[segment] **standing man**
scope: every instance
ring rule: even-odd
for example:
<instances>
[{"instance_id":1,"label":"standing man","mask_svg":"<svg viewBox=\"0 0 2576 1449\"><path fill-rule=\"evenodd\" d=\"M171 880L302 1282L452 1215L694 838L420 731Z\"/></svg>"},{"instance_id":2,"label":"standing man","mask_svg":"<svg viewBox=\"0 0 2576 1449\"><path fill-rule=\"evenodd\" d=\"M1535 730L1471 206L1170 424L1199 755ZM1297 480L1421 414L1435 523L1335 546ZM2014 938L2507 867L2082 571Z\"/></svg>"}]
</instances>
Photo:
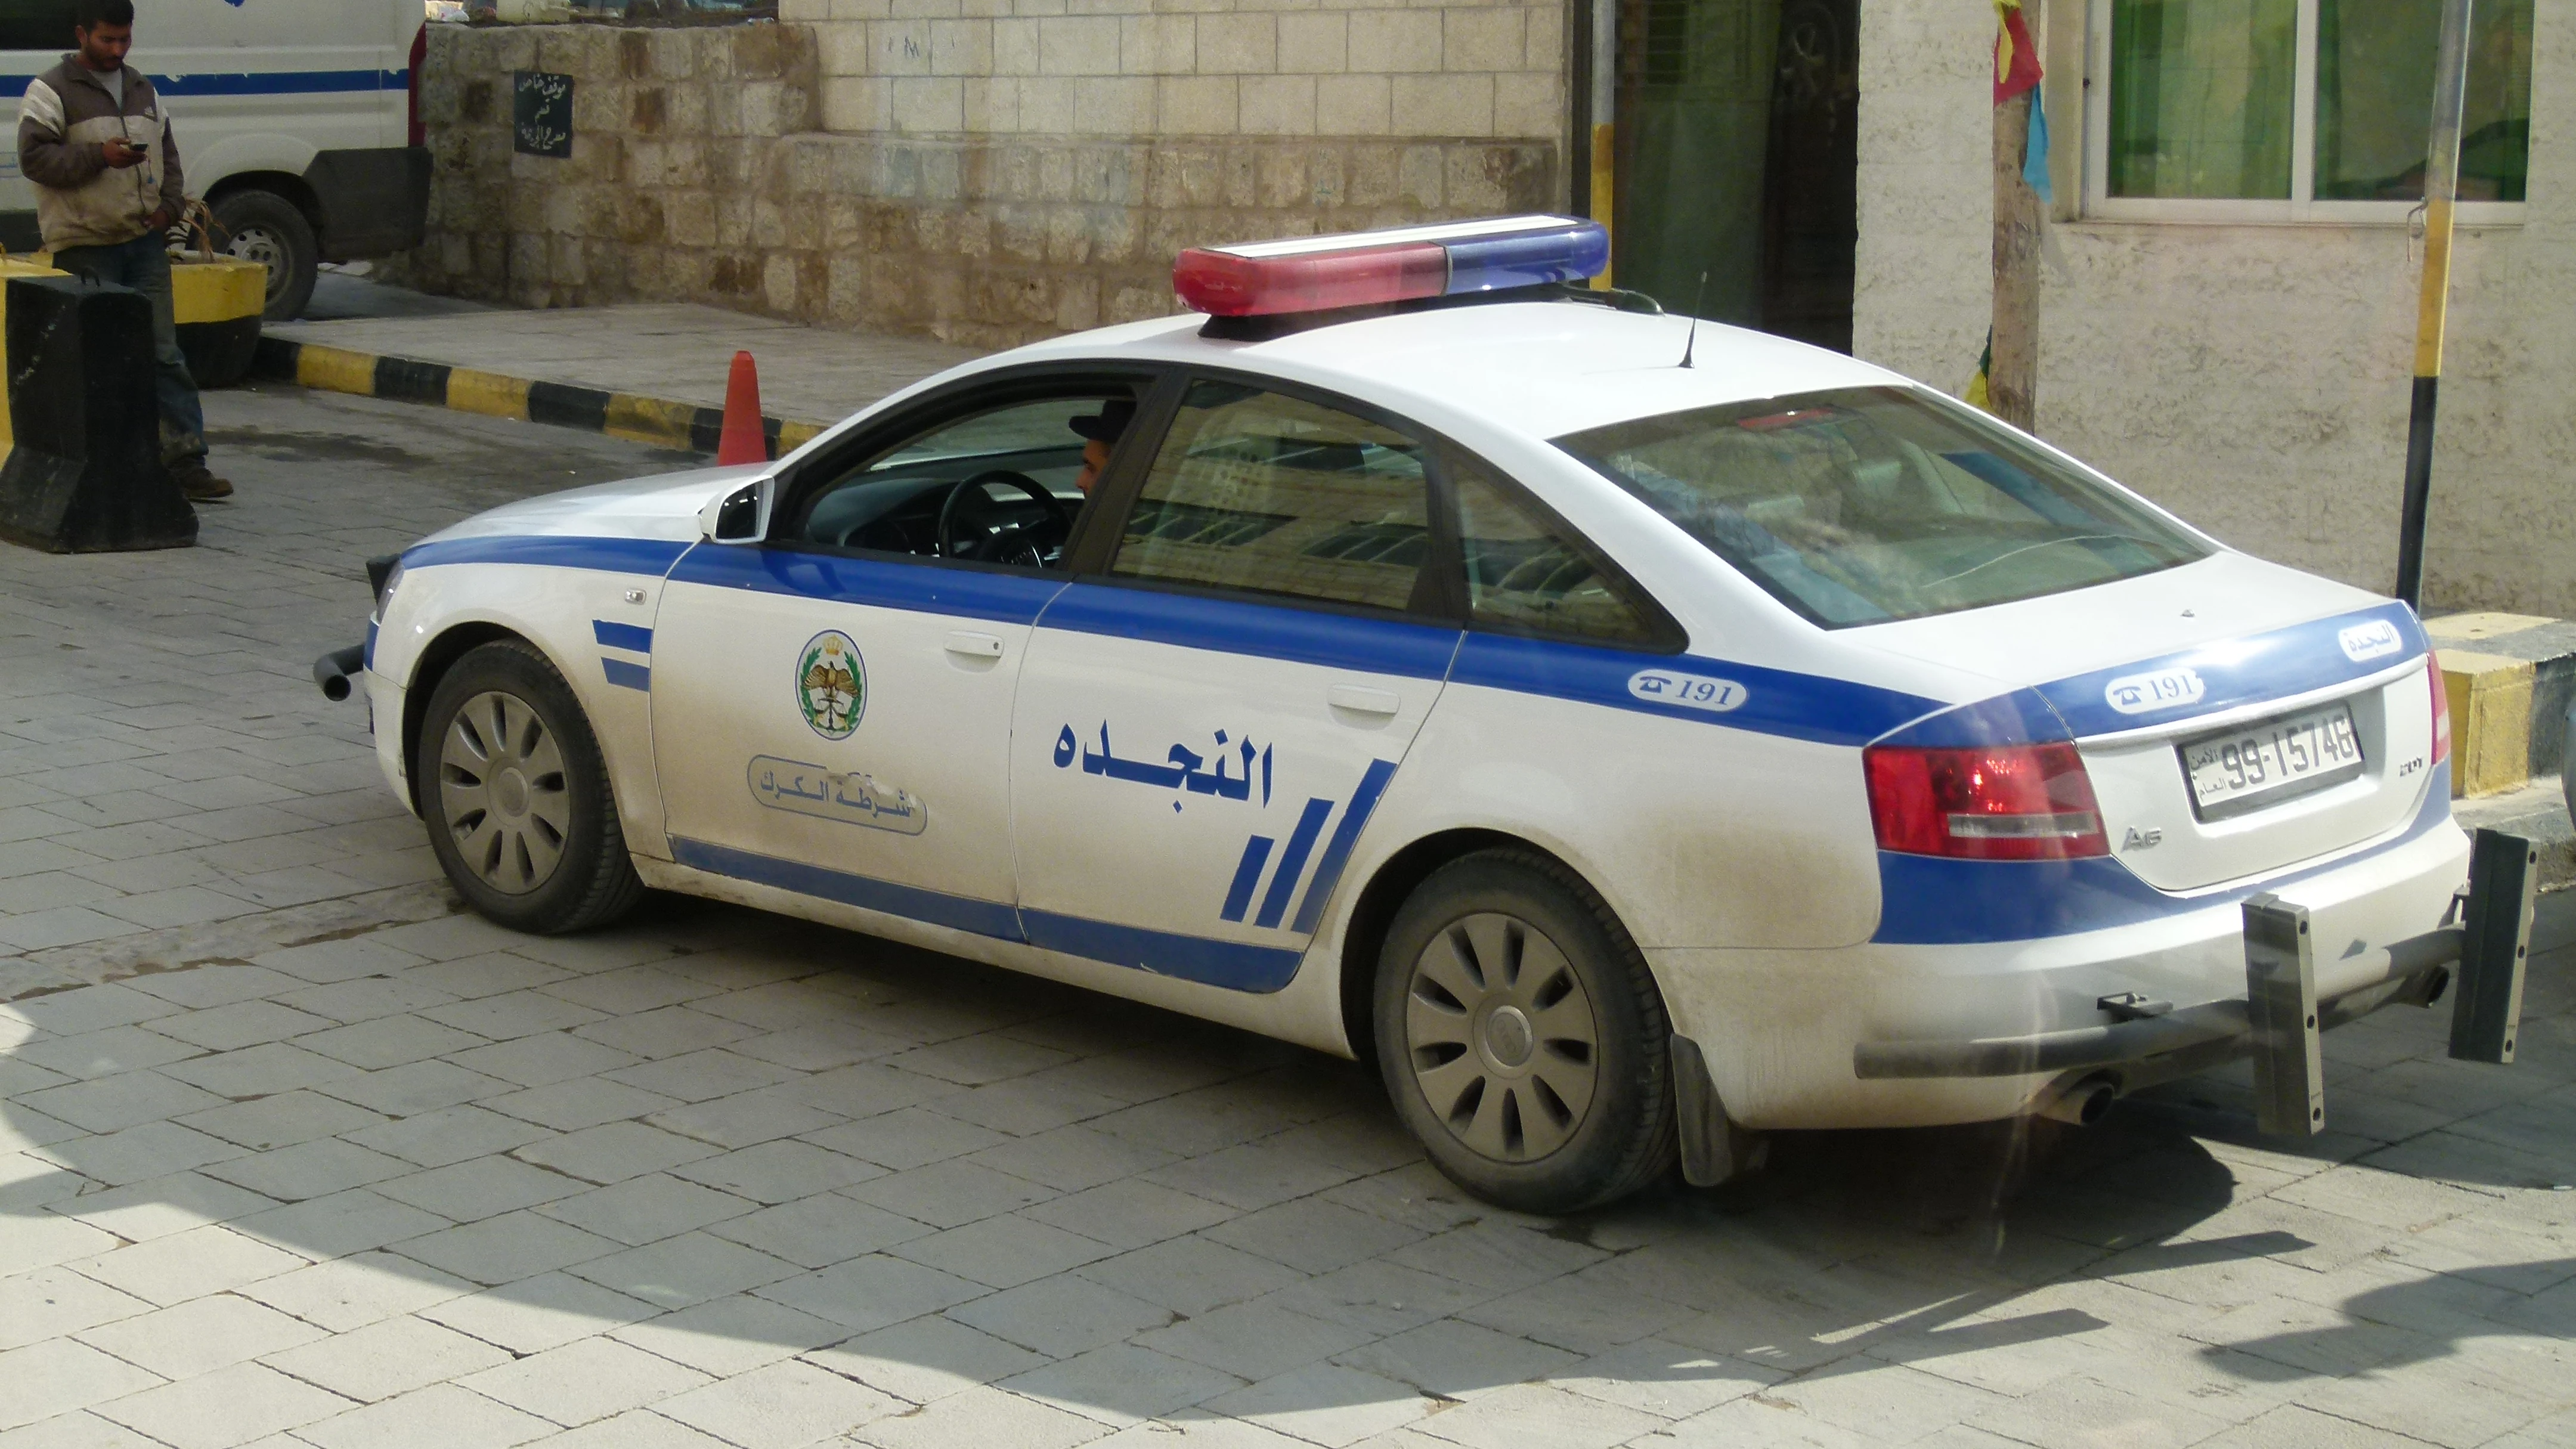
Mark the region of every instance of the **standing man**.
<instances>
[{"instance_id":1,"label":"standing man","mask_svg":"<svg viewBox=\"0 0 2576 1449\"><path fill-rule=\"evenodd\" d=\"M203 417L198 392L177 341L166 233L185 209L184 181L173 133L149 78L125 65L134 19L132 0L76 0L74 38L79 49L29 84L19 111L19 169L36 186L41 232L57 268L92 281L126 286L145 295L152 305L163 460L189 500L226 498L234 489L207 469Z\"/></svg>"}]
</instances>

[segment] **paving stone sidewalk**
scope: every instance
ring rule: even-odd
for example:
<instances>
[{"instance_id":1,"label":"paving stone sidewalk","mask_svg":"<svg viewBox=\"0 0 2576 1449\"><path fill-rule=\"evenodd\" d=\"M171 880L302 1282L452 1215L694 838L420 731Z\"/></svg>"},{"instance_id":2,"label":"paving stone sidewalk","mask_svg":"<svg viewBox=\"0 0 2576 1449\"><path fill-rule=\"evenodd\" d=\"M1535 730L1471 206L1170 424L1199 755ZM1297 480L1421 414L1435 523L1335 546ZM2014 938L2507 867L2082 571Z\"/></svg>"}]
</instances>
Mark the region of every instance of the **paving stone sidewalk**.
<instances>
[{"instance_id":1,"label":"paving stone sidewalk","mask_svg":"<svg viewBox=\"0 0 2576 1449\"><path fill-rule=\"evenodd\" d=\"M1356 1065L958 961L725 907L660 899L614 932L538 941L460 915L367 756L362 711L323 703L304 670L364 618L355 560L505 496L686 460L595 437L287 389L209 399L242 504L209 512L205 548L174 554L58 560L0 548L0 1260L0 1448L499 1446L1378 1446L1383 1449L1533 1446L2569 1446L2576 1435L2576 896L2548 903L2515 1068L2444 1061L2445 1013L2388 1012L2328 1037L2330 1132L2294 1150L2253 1138L2242 1074L2200 1078L2124 1104L2095 1129L1782 1135L1766 1174L1714 1194L1667 1189L1605 1213L1545 1221L1484 1208L1428 1171Z\"/></svg>"}]
</instances>

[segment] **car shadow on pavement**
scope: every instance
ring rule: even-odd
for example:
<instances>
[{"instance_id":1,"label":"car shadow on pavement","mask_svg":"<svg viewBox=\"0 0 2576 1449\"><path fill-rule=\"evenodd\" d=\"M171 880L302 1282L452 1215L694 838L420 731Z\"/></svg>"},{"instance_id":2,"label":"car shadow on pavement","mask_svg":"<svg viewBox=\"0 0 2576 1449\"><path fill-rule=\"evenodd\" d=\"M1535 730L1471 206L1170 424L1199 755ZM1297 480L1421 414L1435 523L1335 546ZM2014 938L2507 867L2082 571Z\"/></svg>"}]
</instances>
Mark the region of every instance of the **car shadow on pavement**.
<instances>
[{"instance_id":1,"label":"car shadow on pavement","mask_svg":"<svg viewBox=\"0 0 2576 1449\"><path fill-rule=\"evenodd\" d=\"M2407 1249L2406 1237L2282 1197L2444 1133L2546 1176L2536 1157L2448 1123L2395 1143L2350 1134L2287 1151L2244 1135L2217 1077L2124 1105L2092 1129L2039 1121L1932 1130L1775 1134L1765 1171L1713 1191L1665 1185L1602 1211L1549 1220L1489 1208L1430 1171L1362 1065L953 958L733 908L659 897L619 929L540 941L460 915L23 1000L1 1009L0 1276L0 1353L58 1335L170 1378L243 1361L356 1406L450 1381L557 1424L610 1412L612 1380L659 1404L747 1375L830 1374L839 1427L947 1412L977 1394L1107 1423L1185 1413L1231 1415L1330 1440L1545 1387L1657 1423L1743 1402L1832 1418L1859 1382L1912 1373L1973 1387L2076 1372L2235 1299ZM2218 1401L2303 1374L2302 1362L2404 1364L2442 1356L2441 1314L2469 1315L2461 1335L2528 1333L2567 1314L2544 1294L2576 1264L2544 1255L2485 1269L2455 1242L2417 1276L2207 1338L2203 1364L2166 1367ZM141 1326L173 1314L231 1326L232 1345L164 1354ZM2496 1189L2424 1181L2459 1233ZM2493 1303L2446 1298L2479 1272L2508 1274Z\"/></svg>"}]
</instances>

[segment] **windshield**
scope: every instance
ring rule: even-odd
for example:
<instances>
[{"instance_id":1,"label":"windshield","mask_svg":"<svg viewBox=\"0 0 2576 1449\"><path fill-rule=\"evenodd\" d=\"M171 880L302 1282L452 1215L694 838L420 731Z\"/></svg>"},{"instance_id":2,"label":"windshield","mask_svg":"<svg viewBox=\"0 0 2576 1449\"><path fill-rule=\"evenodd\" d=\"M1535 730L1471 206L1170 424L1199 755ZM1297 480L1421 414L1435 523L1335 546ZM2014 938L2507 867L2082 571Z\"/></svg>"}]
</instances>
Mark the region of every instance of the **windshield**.
<instances>
[{"instance_id":1,"label":"windshield","mask_svg":"<svg viewBox=\"0 0 2576 1449\"><path fill-rule=\"evenodd\" d=\"M1766 590L1820 626L1841 627L1927 616L2092 586L2200 559L2209 548L2135 499L2025 444L1999 425L1906 388L1839 390L1687 411L1625 422L1559 438L1556 444L1647 503Z\"/></svg>"}]
</instances>

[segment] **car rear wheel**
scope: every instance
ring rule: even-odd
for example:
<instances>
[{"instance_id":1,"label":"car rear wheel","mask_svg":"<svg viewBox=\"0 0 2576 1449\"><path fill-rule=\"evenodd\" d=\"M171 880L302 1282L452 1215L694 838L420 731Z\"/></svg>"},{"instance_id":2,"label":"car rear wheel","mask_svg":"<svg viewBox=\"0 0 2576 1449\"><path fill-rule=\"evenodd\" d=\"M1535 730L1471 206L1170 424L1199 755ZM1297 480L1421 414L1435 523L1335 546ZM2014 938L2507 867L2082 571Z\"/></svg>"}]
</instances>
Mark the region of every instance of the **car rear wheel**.
<instances>
[{"instance_id":1,"label":"car rear wheel","mask_svg":"<svg viewBox=\"0 0 2576 1449\"><path fill-rule=\"evenodd\" d=\"M414 767L432 846L451 883L475 910L502 925L537 934L567 933L603 925L630 910L644 892L625 847L603 756L571 689L543 655L519 641L500 641L473 649L439 681L426 712Z\"/></svg>"},{"instance_id":2,"label":"car rear wheel","mask_svg":"<svg viewBox=\"0 0 2576 1449\"><path fill-rule=\"evenodd\" d=\"M212 206L224 251L233 257L262 263L267 268L265 321L290 321L300 316L309 302L318 277L319 246L311 225L299 208L277 193L258 189L244 189L227 194Z\"/></svg>"},{"instance_id":3,"label":"car rear wheel","mask_svg":"<svg viewBox=\"0 0 2576 1449\"><path fill-rule=\"evenodd\" d=\"M1466 857L1436 871L1409 898L1392 924L1378 967L1373 1025L1381 1071L1397 1111L1442 1172L1479 1197L1521 1211L1556 1214L1600 1205L1635 1192L1667 1171L1676 1152L1668 1019L1646 963L1606 905L1569 871L1533 852L1497 851Z\"/></svg>"}]
</instances>

